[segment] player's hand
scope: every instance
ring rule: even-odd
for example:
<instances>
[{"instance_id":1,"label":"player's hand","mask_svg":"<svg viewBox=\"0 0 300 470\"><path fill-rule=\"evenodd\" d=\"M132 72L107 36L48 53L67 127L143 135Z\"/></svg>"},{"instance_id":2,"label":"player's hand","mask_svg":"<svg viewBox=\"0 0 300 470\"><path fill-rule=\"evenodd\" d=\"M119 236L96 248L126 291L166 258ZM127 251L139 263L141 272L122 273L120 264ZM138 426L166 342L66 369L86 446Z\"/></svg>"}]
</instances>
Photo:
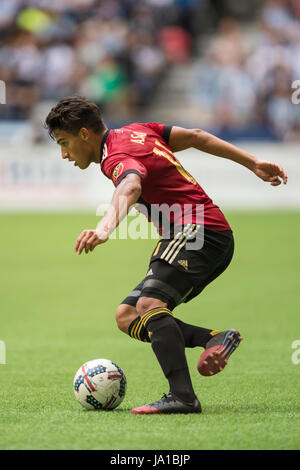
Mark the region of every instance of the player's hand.
<instances>
[{"instance_id":1,"label":"player's hand","mask_svg":"<svg viewBox=\"0 0 300 470\"><path fill-rule=\"evenodd\" d=\"M108 231L104 230L100 232L95 230L84 230L77 239L76 241L75 248L75 252L80 255L83 250L85 250L85 254L86 253L93 250L97 245L105 243L108 239L109 238Z\"/></svg>"},{"instance_id":2,"label":"player's hand","mask_svg":"<svg viewBox=\"0 0 300 470\"><path fill-rule=\"evenodd\" d=\"M277 186L281 184L282 181L285 185L287 182L287 175L281 166L275 163L266 161L257 161L253 170L256 175L264 181L270 182L272 186Z\"/></svg>"}]
</instances>

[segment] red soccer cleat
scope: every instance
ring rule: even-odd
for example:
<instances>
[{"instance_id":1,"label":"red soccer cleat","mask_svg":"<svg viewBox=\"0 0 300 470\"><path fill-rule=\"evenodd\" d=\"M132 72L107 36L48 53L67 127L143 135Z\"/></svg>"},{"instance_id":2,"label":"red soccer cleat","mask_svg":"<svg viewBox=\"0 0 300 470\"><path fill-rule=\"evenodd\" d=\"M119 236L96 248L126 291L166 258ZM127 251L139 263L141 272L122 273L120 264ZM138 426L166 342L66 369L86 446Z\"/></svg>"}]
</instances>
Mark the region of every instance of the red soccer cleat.
<instances>
[{"instance_id":1,"label":"red soccer cleat","mask_svg":"<svg viewBox=\"0 0 300 470\"><path fill-rule=\"evenodd\" d=\"M212 337L213 338L207 342L205 351L202 354L198 362L197 367L200 374L206 376L211 376L216 374L222 371L226 365L229 357L239 345L243 339L237 330L231 329L219 333Z\"/></svg>"}]
</instances>

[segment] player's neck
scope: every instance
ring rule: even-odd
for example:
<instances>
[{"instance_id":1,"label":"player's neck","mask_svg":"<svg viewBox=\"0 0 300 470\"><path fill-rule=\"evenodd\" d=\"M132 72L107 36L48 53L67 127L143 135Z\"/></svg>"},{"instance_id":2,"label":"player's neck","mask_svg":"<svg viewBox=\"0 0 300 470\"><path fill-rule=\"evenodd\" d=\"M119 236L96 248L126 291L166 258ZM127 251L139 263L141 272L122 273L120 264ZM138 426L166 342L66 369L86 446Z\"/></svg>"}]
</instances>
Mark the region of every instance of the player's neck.
<instances>
[{"instance_id":1,"label":"player's neck","mask_svg":"<svg viewBox=\"0 0 300 470\"><path fill-rule=\"evenodd\" d=\"M100 135L94 133L91 143L93 150L93 156L92 161L96 163L100 163L100 150L102 141L105 134L108 129L106 127Z\"/></svg>"}]
</instances>

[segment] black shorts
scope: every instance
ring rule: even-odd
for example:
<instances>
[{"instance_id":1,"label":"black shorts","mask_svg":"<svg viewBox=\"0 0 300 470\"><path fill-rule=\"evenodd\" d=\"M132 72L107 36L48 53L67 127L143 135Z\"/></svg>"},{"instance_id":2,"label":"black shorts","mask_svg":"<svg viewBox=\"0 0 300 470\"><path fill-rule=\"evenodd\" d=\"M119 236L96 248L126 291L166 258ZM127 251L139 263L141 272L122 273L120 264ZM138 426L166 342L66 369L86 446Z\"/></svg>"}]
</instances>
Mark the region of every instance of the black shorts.
<instances>
[{"instance_id":1,"label":"black shorts","mask_svg":"<svg viewBox=\"0 0 300 470\"><path fill-rule=\"evenodd\" d=\"M121 303L135 306L140 296L155 298L167 303L168 308L172 310L179 304L188 302L199 294L206 286L220 275L229 265L233 255L234 249L234 238L231 230L223 231L214 231L204 228L200 236L201 248L193 249L193 242L196 239L190 239L190 244L181 242L180 234L168 239L163 239L158 242L151 257L148 271L145 277Z\"/></svg>"}]
</instances>

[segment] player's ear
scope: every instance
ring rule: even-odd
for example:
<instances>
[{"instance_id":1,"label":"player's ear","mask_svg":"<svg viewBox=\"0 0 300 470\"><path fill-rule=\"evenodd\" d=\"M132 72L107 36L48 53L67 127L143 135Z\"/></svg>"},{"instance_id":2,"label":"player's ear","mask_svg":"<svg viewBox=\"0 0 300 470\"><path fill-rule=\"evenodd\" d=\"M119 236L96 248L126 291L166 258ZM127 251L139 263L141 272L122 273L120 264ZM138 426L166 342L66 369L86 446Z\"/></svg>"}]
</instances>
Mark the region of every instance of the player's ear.
<instances>
[{"instance_id":1,"label":"player's ear","mask_svg":"<svg viewBox=\"0 0 300 470\"><path fill-rule=\"evenodd\" d=\"M86 128L82 128L80 129L78 134L81 139L85 141L87 141L90 135L90 133L88 129Z\"/></svg>"}]
</instances>

